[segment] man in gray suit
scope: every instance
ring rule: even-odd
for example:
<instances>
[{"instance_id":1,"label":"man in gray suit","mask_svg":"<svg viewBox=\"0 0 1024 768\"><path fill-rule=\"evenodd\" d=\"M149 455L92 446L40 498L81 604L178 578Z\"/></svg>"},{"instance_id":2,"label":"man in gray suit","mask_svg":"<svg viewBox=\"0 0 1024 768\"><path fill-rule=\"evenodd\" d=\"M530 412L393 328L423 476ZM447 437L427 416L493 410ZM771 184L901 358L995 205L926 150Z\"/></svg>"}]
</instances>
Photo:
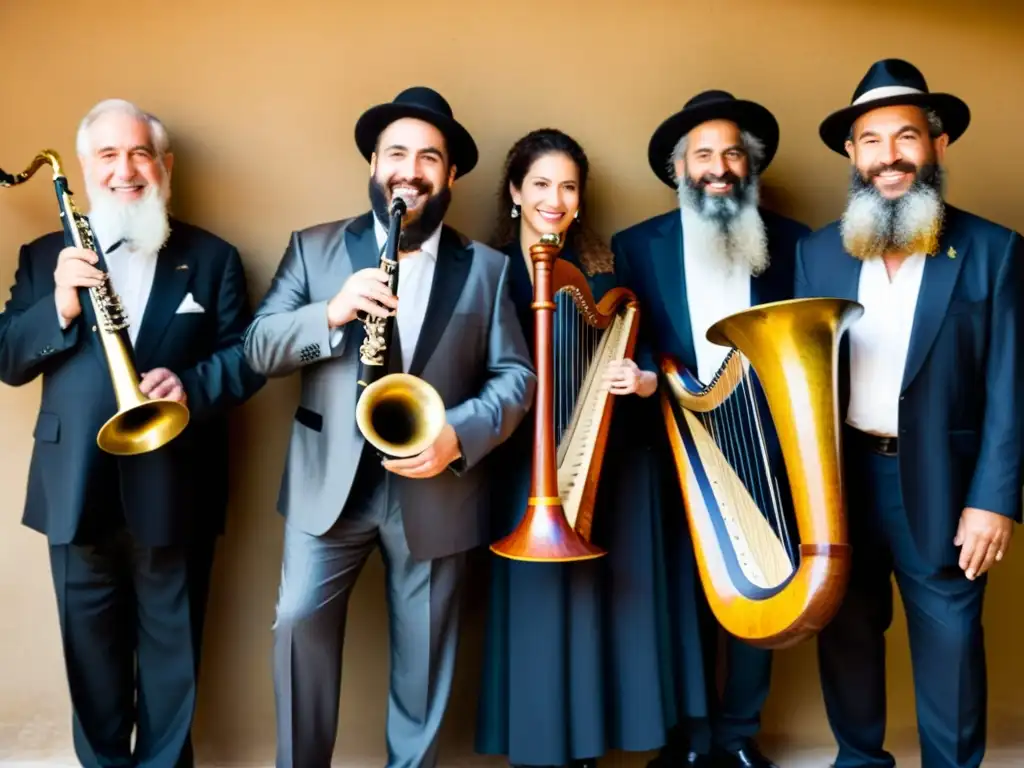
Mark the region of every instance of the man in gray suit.
<instances>
[{"instance_id":1,"label":"man in gray suit","mask_svg":"<svg viewBox=\"0 0 1024 768\"><path fill-rule=\"evenodd\" d=\"M342 651L348 599L366 558L379 544L385 562L391 633L391 670L387 726L388 768L436 766L438 732L451 690L459 624L458 597L467 550L489 541L488 478L480 461L515 430L531 406L537 378L508 292L506 256L443 225L454 181L472 169L479 157L472 137L453 118L448 102L429 88L412 88L363 114L355 128L357 146L370 163L370 213L294 233L270 288L245 336L245 354L253 369L271 378L302 370L301 403L296 412L278 505L286 519L282 575L275 627L274 665L279 767L326 768L330 765L337 727ZM447 425L434 444L413 458L381 462L355 424L360 345L365 333L356 311L382 316L395 313L389 369L417 375L435 387L445 402ZM389 293L378 257L387 240L388 207L396 191L408 202L400 244L399 301Z\"/></svg>"}]
</instances>

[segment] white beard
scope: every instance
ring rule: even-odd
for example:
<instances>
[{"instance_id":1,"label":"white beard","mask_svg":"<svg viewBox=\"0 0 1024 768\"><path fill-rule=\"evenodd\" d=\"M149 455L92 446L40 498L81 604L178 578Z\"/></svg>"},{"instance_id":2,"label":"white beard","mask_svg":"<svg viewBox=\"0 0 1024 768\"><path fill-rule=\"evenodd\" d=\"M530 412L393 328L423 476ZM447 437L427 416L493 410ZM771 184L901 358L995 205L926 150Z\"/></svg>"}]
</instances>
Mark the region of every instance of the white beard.
<instances>
[{"instance_id":1,"label":"white beard","mask_svg":"<svg viewBox=\"0 0 1024 768\"><path fill-rule=\"evenodd\" d=\"M759 195L756 181L749 186L740 202L730 201L722 204L736 211L726 222L710 216L710 211L702 211L695 206L692 192L686 188L685 183L681 181L677 189L679 202L685 219L687 241L696 242L703 257L712 261L721 261L731 266L747 270L754 276L760 275L769 266L770 260L765 226L757 208ZM703 207L710 207L710 202Z\"/></svg>"},{"instance_id":2,"label":"white beard","mask_svg":"<svg viewBox=\"0 0 1024 768\"><path fill-rule=\"evenodd\" d=\"M916 184L900 198L891 201L882 197L873 186L852 191L840 224L840 229L845 249L853 256L862 260L881 257L888 252L933 254L936 250L943 220L944 204L939 190L922 184Z\"/></svg>"},{"instance_id":3,"label":"white beard","mask_svg":"<svg viewBox=\"0 0 1024 768\"><path fill-rule=\"evenodd\" d=\"M125 244L145 253L157 253L168 239L170 231L167 203L169 196L169 179L165 174L159 186L149 186L141 199L127 202L120 200L108 189L86 180L86 189L90 204L89 221L102 247L109 247L116 242L123 240Z\"/></svg>"}]
</instances>

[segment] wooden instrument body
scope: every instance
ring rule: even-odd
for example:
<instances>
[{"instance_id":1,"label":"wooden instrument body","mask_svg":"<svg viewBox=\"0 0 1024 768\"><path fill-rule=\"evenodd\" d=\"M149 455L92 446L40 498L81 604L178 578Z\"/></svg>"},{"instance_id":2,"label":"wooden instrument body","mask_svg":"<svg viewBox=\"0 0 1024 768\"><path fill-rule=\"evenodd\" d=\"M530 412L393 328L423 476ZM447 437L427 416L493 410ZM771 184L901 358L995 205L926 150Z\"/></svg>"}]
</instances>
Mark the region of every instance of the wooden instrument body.
<instances>
[{"instance_id":1,"label":"wooden instrument body","mask_svg":"<svg viewBox=\"0 0 1024 768\"><path fill-rule=\"evenodd\" d=\"M848 582L850 563L843 482L837 390L838 344L844 330L864 310L858 303L837 299L800 299L757 306L719 321L707 333L708 340L734 348L715 381L704 390L673 358L662 358L661 407L678 475L701 581L715 617L727 631L751 644L768 648L785 648L801 642L821 630L837 612ZM749 360L767 402L785 466L799 540L798 563L790 563L761 511L695 415L721 407L743 379L742 356Z\"/></svg>"},{"instance_id":2,"label":"wooden instrument body","mask_svg":"<svg viewBox=\"0 0 1024 768\"><path fill-rule=\"evenodd\" d=\"M537 373L537 391L533 410L535 425L530 499L523 520L509 535L489 547L497 554L515 560L563 562L600 557L605 552L590 543L592 520L604 452L606 448L615 396L601 385L604 363L633 356L639 321L639 307L634 293L623 287L613 288L597 303L583 273L575 265L557 257L557 246L543 241L530 249L534 267L534 303L535 323L534 356ZM588 368L570 424L560 443L555 424L555 297L558 292L567 292L590 328L605 332L592 362Z\"/></svg>"}]
</instances>

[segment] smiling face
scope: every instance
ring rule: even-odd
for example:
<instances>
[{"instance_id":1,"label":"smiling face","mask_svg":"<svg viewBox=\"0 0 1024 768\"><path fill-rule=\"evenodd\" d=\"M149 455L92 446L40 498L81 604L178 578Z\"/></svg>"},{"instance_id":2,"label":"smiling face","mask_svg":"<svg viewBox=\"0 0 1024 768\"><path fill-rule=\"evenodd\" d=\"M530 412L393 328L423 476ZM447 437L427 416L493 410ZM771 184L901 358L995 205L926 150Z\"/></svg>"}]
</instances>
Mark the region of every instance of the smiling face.
<instances>
[{"instance_id":1,"label":"smiling face","mask_svg":"<svg viewBox=\"0 0 1024 768\"><path fill-rule=\"evenodd\" d=\"M948 141L945 133L933 138L935 131L923 109L913 106L891 106L872 110L856 120L846 147L852 163L847 205L841 221L841 233L846 251L861 260L883 257L936 252L944 215L942 162Z\"/></svg>"},{"instance_id":2,"label":"smiling face","mask_svg":"<svg viewBox=\"0 0 1024 768\"><path fill-rule=\"evenodd\" d=\"M705 122L695 127L689 132L686 153L676 161L676 173L679 178L688 177L691 183L705 194L723 196L736 195L738 186L749 174L749 158L743 143L740 128L732 121L720 119Z\"/></svg>"},{"instance_id":3,"label":"smiling face","mask_svg":"<svg viewBox=\"0 0 1024 768\"><path fill-rule=\"evenodd\" d=\"M418 251L443 222L451 200L451 191L457 168L451 164L444 135L439 129L427 122L413 118L402 118L388 125L381 133L370 162L369 196L376 217L384 226L388 226L390 205L396 195L404 197L408 209L403 217L399 249L404 253Z\"/></svg>"},{"instance_id":4,"label":"smiling face","mask_svg":"<svg viewBox=\"0 0 1024 768\"><path fill-rule=\"evenodd\" d=\"M688 238L700 243L697 249L708 260L731 266L738 265L753 275L760 275L770 263L765 226L758 209L759 193L759 180L756 169L763 158L763 144L752 134L743 132L734 121L716 118L695 126L678 144L675 151L675 163L678 202L690 220L687 224Z\"/></svg>"},{"instance_id":5,"label":"smiling face","mask_svg":"<svg viewBox=\"0 0 1024 768\"><path fill-rule=\"evenodd\" d=\"M871 182L880 195L887 199L898 199L911 189L923 169L942 163L949 138L943 134L933 140L925 112L919 107L907 105L896 105L873 110L863 115L854 123L851 140L845 144L853 164L865 182Z\"/></svg>"},{"instance_id":6,"label":"smiling face","mask_svg":"<svg viewBox=\"0 0 1024 768\"><path fill-rule=\"evenodd\" d=\"M510 191L513 202L521 209L522 225L530 243L539 241L541 234L558 233L564 242L564 236L574 219L580 206L580 178L579 169L573 159L563 152L544 153L532 163L526 173L519 189L510 183Z\"/></svg>"},{"instance_id":7,"label":"smiling face","mask_svg":"<svg viewBox=\"0 0 1024 768\"><path fill-rule=\"evenodd\" d=\"M89 151L80 157L88 188L122 203L132 203L142 200L152 190L159 190L168 186L174 157L169 153L159 157L146 121L122 112L112 111L100 116L89 128Z\"/></svg>"},{"instance_id":8,"label":"smiling face","mask_svg":"<svg viewBox=\"0 0 1024 768\"><path fill-rule=\"evenodd\" d=\"M424 121L412 118L402 118L388 125L378 138L377 149L371 158L371 175L383 193L389 206L396 192L405 198L408 209L404 220L410 223L418 219L429 201L443 193L453 184L456 168L450 164L444 134L434 126Z\"/></svg>"},{"instance_id":9,"label":"smiling face","mask_svg":"<svg viewBox=\"0 0 1024 768\"><path fill-rule=\"evenodd\" d=\"M170 181L173 158L166 146L158 146L153 131L158 130L160 137L165 138L163 128L152 129L146 117L127 108L114 107L99 113L80 137L79 155L85 182L85 191L90 204L89 220L103 248L119 241L146 252L157 253L169 236L168 202L170 198Z\"/></svg>"}]
</instances>

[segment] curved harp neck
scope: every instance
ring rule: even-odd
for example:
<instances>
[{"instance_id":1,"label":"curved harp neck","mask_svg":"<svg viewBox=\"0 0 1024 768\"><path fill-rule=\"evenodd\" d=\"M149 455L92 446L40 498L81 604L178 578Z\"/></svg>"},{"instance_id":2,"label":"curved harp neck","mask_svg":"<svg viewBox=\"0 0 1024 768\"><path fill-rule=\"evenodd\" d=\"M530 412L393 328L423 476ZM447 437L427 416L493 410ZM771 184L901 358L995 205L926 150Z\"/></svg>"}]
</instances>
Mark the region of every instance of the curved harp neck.
<instances>
[{"instance_id":1,"label":"curved harp neck","mask_svg":"<svg viewBox=\"0 0 1024 768\"><path fill-rule=\"evenodd\" d=\"M662 410L675 461L702 584L717 619L730 633L761 647L782 648L801 642L823 628L836 612L850 571L836 389L836 365L840 338L862 309L857 303L842 299L820 298L792 300L759 305L720 320L708 330L707 340L733 349L713 381L704 387L674 360L662 358ZM787 515L778 513L784 497L791 502L797 545L791 553L785 545L791 539ZM777 442L777 458L771 460L766 442L768 434Z\"/></svg>"},{"instance_id":2,"label":"curved harp neck","mask_svg":"<svg viewBox=\"0 0 1024 768\"><path fill-rule=\"evenodd\" d=\"M596 300L583 272L572 263L562 258L554 258L550 267L550 287L548 295L552 299L557 292L564 292L571 297L587 324L599 330L604 330L614 319L623 302L636 299L626 288L615 288L607 292L600 301Z\"/></svg>"}]
</instances>

